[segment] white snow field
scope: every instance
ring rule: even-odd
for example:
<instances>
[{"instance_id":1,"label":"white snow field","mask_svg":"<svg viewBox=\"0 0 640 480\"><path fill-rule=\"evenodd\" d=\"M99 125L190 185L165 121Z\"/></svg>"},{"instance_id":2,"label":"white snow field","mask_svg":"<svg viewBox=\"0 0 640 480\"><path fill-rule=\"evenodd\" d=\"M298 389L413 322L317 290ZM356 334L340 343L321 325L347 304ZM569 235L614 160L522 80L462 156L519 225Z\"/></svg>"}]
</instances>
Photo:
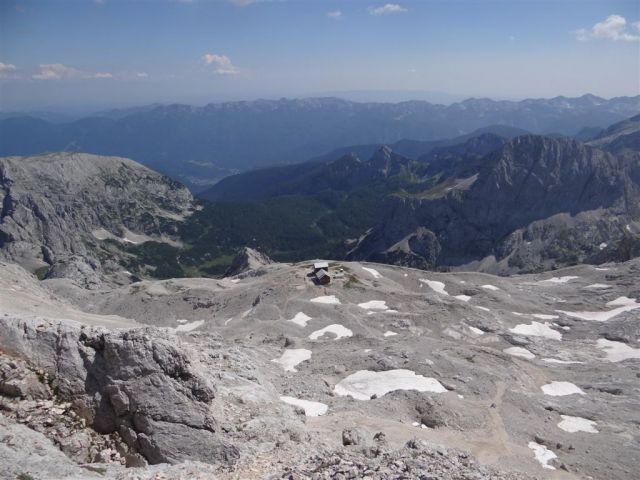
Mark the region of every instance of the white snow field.
<instances>
[{"instance_id":1,"label":"white snow field","mask_svg":"<svg viewBox=\"0 0 640 480\"><path fill-rule=\"evenodd\" d=\"M519 357L530 360L535 358L535 354L524 348L515 346L514 347L510 347L503 350L506 353L513 356Z\"/></svg>"},{"instance_id":2,"label":"white snow field","mask_svg":"<svg viewBox=\"0 0 640 480\"><path fill-rule=\"evenodd\" d=\"M596 422L585 418L565 415L561 415L562 419L563 420L556 425L561 429L570 433L582 432L593 433L599 433L599 431L595 428Z\"/></svg>"},{"instance_id":3,"label":"white snow field","mask_svg":"<svg viewBox=\"0 0 640 480\"><path fill-rule=\"evenodd\" d=\"M302 312L298 312L293 318L289 320L289 321L294 323L302 327L306 327L308 322L312 319L311 317Z\"/></svg>"},{"instance_id":4,"label":"white snow field","mask_svg":"<svg viewBox=\"0 0 640 480\"><path fill-rule=\"evenodd\" d=\"M429 280L427 279L419 279L420 282L425 284L431 288L434 291L441 294L445 295L449 295L445 288L445 284L442 282Z\"/></svg>"},{"instance_id":5,"label":"white snow field","mask_svg":"<svg viewBox=\"0 0 640 480\"><path fill-rule=\"evenodd\" d=\"M640 349L633 348L625 343L616 341L612 341L604 339L597 339L597 347L605 350L607 360L611 362L620 362L629 359L640 359Z\"/></svg>"},{"instance_id":6,"label":"white snow field","mask_svg":"<svg viewBox=\"0 0 640 480\"><path fill-rule=\"evenodd\" d=\"M586 394L579 387L572 383L564 381L552 381L551 383L543 385L541 388L545 395L554 396L565 396L575 394Z\"/></svg>"},{"instance_id":7,"label":"white snow field","mask_svg":"<svg viewBox=\"0 0 640 480\"><path fill-rule=\"evenodd\" d=\"M612 288L611 285L604 284L598 283L594 283L596 284L592 284L585 287L583 288L590 289L607 289Z\"/></svg>"},{"instance_id":8,"label":"white snow field","mask_svg":"<svg viewBox=\"0 0 640 480\"><path fill-rule=\"evenodd\" d=\"M477 327L469 326L468 328L475 334L479 335L483 335L485 332Z\"/></svg>"},{"instance_id":9,"label":"white snow field","mask_svg":"<svg viewBox=\"0 0 640 480\"><path fill-rule=\"evenodd\" d=\"M531 316L538 319L545 320L552 320L557 319L560 317L558 315L542 314L532 314Z\"/></svg>"},{"instance_id":10,"label":"white snow field","mask_svg":"<svg viewBox=\"0 0 640 480\"><path fill-rule=\"evenodd\" d=\"M447 391L443 385L436 379L420 375L416 375L414 371L403 369L397 369L385 371L376 372L365 370L360 370L348 376L337 384L334 388L334 392L338 395L343 396L350 396L355 399L360 400L369 400L374 395L380 397L392 391L399 390L416 390L422 392L442 393Z\"/></svg>"},{"instance_id":11,"label":"white snow field","mask_svg":"<svg viewBox=\"0 0 640 480\"><path fill-rule=\"evenodd\" d=\"M286 396L280 396L280 400L284 402L301 408L305 411L305 415L309 417L314 417L324 415L328 410L328 405L324 404L324 403L300 399L294 397Z\"/></svg>"},{"instance_id":12,"label":"white snow field","mask_svg":"<svg viewBox=\"0 0 640 480\"><path fill-rule=\"evenodd\" d=\"M566 283L572 280L580 278L577 276L563 276L561 277L552 277L552 278L540 281L537 283L543 284L547 283L554 284L561 284Z\"/></svg>"},{"instance_id":13,"label":"white snow field","mask_svg":"<svg viewBox=\"0 0 640 480\"><path fill-rule=\"evenodd\" d=\"M283 353L279 359L273 359L272 362L280 364L284 369L286 371L294 372L298 371L294 368L299 364L310 359L312 354L311 350L305 349L286 349Z\"/></svg>"},{"instance_id":14,"label":"white snow field","mask_svg":"<svg viewBox=\"0 0 640 480\"><path fill-rule=\"evenodd\" d=\"M395 332L391 331L387 331L382 335L385 337L389 337L399 335Z\"/></svg>"},{"instance_id":15,"label":"white snow field","mask_svg":"<svg viewBox=\"0 0 640 480\"><path fill-rule=\"evenodd\" d=\"M310 300L311 302L325 304L341 304L340 300L334 295L329 295L327 296L322 296L316 297Z\"/></svg>"},{"instance_id":16,"label":"white snow field","mask_svg":"<svg viewBox=\"0 0 640 480\"><path fill-rule=\"evenodd\" d=\"M193 322L187 323L183 323L179 325L173 329L175 332L189 332L194 330L198 328L204 324L206 320L198 320Z\"/></svg>"},{"instance_id":17,"label":"white snow field","mask_svg":"<svg viewBox=\"0 0 640 480\"><path fill-rule=\"evenodd\" d=\"M480 289L481 288L486 289L486 290L497 291L501 289L499 287L489 284L484 284L486 285L481 285Z\"/></svg>"},{"instance_id":18,"label":"white snow field","mask_svg":"<svg viewBox=\"0 0 640 480\"><path fill-rule=\"evenodd\" d=\"M556 311L570 317L590 321L604 322L609 320L620 314L640 308L640 303L638 303L636 299L632 299L627 297L620 297L607 303L606 306L612 307L617 306L618 308L606 311L586 311L574 312L559 310Z\"/></svg>"},{"instance_id":19,"label":"white snow field","mask_svg":"<svg viewBox=\"0 0 640 480\"><path fill-rule=\"evenodd\" d=\"M564 360L552 358L543 358L542 361L546 363L557 364L565 365L566 364L581 364L584 362L568 360Z\"/></svg>"},{"instance_id":20,"label":"white snow field","mask_svg":"<svg viewBox=\"0 0 640 480\"><path fill-rule=\"evenodd\" d=\"M514 327L510 329L511 332L528 336L539 336L551 339L558 340L562 340L562 334L559 332L550 328L550 323L541 323L533 321L530 325L526 324L519 324Z\"/></svg>"},{"instance_id":21,"label":"white snow field","mask_svg":"<svg viewBox=\"0 0 640 480\"><path fill-rule=\"evenodd\" d=\"M388 306L386 305L386 301L380 300L370 300L372 301L365 302L358 304L359 307L363 309L370 310L388 310Z\"/></svg>"},{"instance_id":22,"label":"white snow field","mask_svg":"<svg viewBox=\"0 0 640 480\"><path fill-rule=\"evenodd\" d=\"M339 340L339 339L353 336L353 332L349 329L340 324L331 324L319 330L313 332L309 335L309 339L314 340L321 338L326 334L332 334L335 336L334 340Z\"/></svg>"},{"instance_id":23,"label":"white snow field","mask_svg":"<svg viewBox=\"0 0 640 480\"><path fill-rule=\"evenodd\" d=\"M378 271L372 268L364 267L362 267L363 270L369 273L376 279L381 278L382 276Z\"/></svg>"},{"instance_id":24,"label":"white snow field","mask_svg":"<svg viewBox=\"0 0 640 480\"><path fill-rule=\"evenodd\" d=\"M555 470L553 466L548 464L548 462L558 457L554 452L550 450L544 445L539 444L532 441L528 443L528 447L533 450L536 460L541 464L543 468Z\"/></svg>"},{"instance_id":25,"label":"white snow field","mask_svg":"<svg viewBox=\"0 0 640 480\"><path fill-rule=\"evenodd\" d=\"M464 302L468 302L471 298L470 296L466 295L457 295L453 298L455 298Z\"/></svg>"}]
</instances>

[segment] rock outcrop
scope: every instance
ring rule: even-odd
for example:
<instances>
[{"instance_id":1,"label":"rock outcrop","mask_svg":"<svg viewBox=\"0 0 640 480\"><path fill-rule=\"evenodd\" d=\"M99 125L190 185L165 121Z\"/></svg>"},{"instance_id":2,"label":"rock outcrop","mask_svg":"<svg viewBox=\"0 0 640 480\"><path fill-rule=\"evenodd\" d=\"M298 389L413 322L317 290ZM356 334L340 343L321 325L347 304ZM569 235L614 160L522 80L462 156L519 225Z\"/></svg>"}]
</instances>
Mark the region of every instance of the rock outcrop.
<instances>
[{"instance_id":1,"label":"rock outcrop","mask_svg":"<svg viewBox=\"0 0 640 480\"><path fill-rule=\"evenodd\" d=\"M249 272L256 274L261 267L274 263L268 256L257 250L247 247L240 250L233 260L231 264L225 272L224 277L230 277Z\"/></svg>"},{"instance_id":2,"label":"rock outcrop","mask_svg":"<svg viewBox=\"0 0 640 480\"><path fill-rule=\"evenodd\" d=\"M29 157L0 157L0 255L40 275L68 276L82 287L95 287L104 271L123 270L118 265L118 245L142 243L147 240L166 241L177 240L177 224L192 212L193 200L189 191L178 183L128 159L71 153L58 153Z\"/></svg>"},{"instance_id":3,"label":"rock outcrop","mask_svg":"<svg viewBox=\"0 0 640 480\"><path fill-rule=\"evenodd\" d=\"M48 383L59 401L69 402L75 413L97 432L103 434L117 434L131 451L141 453L150 464L191 460L213 463L232 463L238 456L238 450L223 440L218 421L211 413L211 405L217 392L210 378L198 371L197 358L188 355L180 346L175 336L155 330L110 331L98 328L80 328L67 323L45 320L4 317L0 320L0 344L5 355L28 360L31 365L49 379ZM38 389L33 375L27 374L17 381L4 376L0 384L0 390L5 394L37 398L48 395L45 387Z\"/></svg>"}]
</instances>

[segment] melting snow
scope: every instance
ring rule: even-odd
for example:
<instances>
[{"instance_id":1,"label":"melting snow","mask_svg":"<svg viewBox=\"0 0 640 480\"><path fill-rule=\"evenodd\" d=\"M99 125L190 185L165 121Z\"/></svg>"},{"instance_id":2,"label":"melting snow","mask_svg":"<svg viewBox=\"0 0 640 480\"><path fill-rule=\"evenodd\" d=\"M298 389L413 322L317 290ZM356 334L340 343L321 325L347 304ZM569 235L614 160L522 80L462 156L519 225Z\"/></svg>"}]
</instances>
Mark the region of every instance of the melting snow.
<instances>
[{"instance_id":1,"label":"melting snow","mask_svg":"<svg viewBox=\"0 0 640 480\"><path fill-rule=\"evenodd\" d=\"M358 371L350 375L341 381L335 386L334 391L337 395L344 396L350 396L358 400L369 400L373 394L380 397L391 391L400 390L416 390L422 392L444 393L446 390L439 381L433 378L417 375L412 371L404 369L391 370L376 372L364 370Z\"/></svg>"},{"instance_id":2,"label":"melting snow","mask_svg":"<svg viewBox=\"0 0 640 480\"><path fill-rule=\"evenodd\" d=\"M471 297L467 295L458 295L453 298L455 298L462 301L467 302L471 299Z\"/></svg>"},{"instance_id":3,"label":"melting snow","mask_svg":"<svg viewBox=\"0 0 640 480\"><path fill-rule=\"evenodd\" d=\"M327 411L328 407L326 404L318 402L300 399L294 397L286 396L281 396L280 399L284 402L304 409L306 416L312 417L324 415Z\"/></svg>"},{"instance_id":4,"label":"melting snow","mask_svg":"<svg viewBox=\"0 0 640 480\"><path fill-rule=\"evenodd\" d=\"M543 320L552 320L557 319L560 317L558 315L540 314L533 314L530 316Z\"/></svg>"},{"instance_id":5,"label":"melting snow","mask_svg":"<svg viewBox=\"0 0 640 480\"><path fill-rule=\"evenodd\" d=\"M630 359L640 359L640 349L633 348L622 342L612 341L604 339L598 339L597 346L605 351L607 358L610 362L618 362Z\"/></svg>"},{"instance_id":6,"label":"melting snow","mask_svg":"<svg viewBox=\"0 0 640 480\"><path fill-rule=\"evenodd\" d=\"M485 332L477 327L469 326L468 328L475 334L479 335L483 335Z\"/></svg>"},{"instance_id":7,"label":"melting snow","mask_svg":"<svg viewBox=\"0 0 640 480\"><path fill-rule=\"evenodd\" d=\"M298 312L293 318L289 320L289 321L294 323L302 327L306 327L307 323L312 319L311 317L302 312Z\"/></svg>"},{"instance_id":8,"label":"melting snow","mask_svg":"<svg viewBox=\"0 0 640 480\"><path fill-rule=\"evenodd\" d=\"M569 382L561 381L552 381L551 383L543 385L541 388L544 394L552 396L563 396L575 394L586 394L581 389L574 384Z\"/></svg>"},{"instance_id":9,"label":"melting snow","mask_svg":"<svg viewBox=\"0 0 640 480\"><path fill-rule=\"evenodd\" d=\"M570 433L582 432L593 433L599 433L597 429L595 428L596 422L585 418L565 415L561 415L563 420L556 425L561 429Z\"/></svg>"},{"instance_id":10,"label":"melting snow","mask_svg":"<svg viewBox=\"0 0 640 480\"><path fill-rule=\"evenodd\" d=\"M513 356L524 358L530 360L536 357L535 356L535 355L525 348L515 346L502 350L506 353Z\"/></svg>"},{"instance_id":11,"label":"melting snow","mask_svg":"<svg viewBox=\"0 0 640 480\"><path fill-rule=\"evenodd\" d=\"M351 330L339 324L331 324L319 330L315 331L308 336L312 340L316 340L323 337L325 334L329 333L335 335L335 340L342 338L350 337L354 334Z\"/></svg>"},{"instance_id":12,"label":"melting snow","mask_svg":"<svg viewBox=\"0 0 640 480\"><path fill-rule=\"evenodd\" d=\"M543 468L555 470L555 467L548 464L548 462L558 457L554 452L550 450L545 446L532 441L528 443L528 447L533 450L536 460L541 464Z\"/></svg>"},{"instance_id":13,"label":"melting snow","mask_svg":"<svg viewBox=\"0 0 640 480\"><path fill-rule=\"evenodd\" d=\"M282 356L278 359L273 359L272 362L280 364L284 369L286 371L296 372L295 366L305 361L310 359L312 354L311 350L303 349L288 349L283 352Z\"/></svg>"},{"instance_id":14,"label":"melting snow","mask_svg":"<svg viewBox=\"0 0 640 480\"><path fill-rule=\"evenodd\" d=\"M429 280L427 279L419 279L420 282L425 284L429 286L430 288L436 292L444 295L448 295L448 293L445 289L445 284L442 282Z\"/></svg>"},{"instance_id":15,"label":"melting snow","mask_svg":"<svg viewBox=\"0 0 640 480\"><path fill-rule=\"evenodd\" d=\"M486 285L482 285L481 288L494 291L500 290L499 288L493 285L487 284Z\"/></svg>"},{"instance_id":16,"label":"melting snow","mask_svg":"<svg viewBox=\"0 0 640 480\"><path fill-rule=\"evenodd\" d=\"M585 288L590 289L608 289L612 287L611 286L606 284L595 283L597 284L592 284L585 287Z\"/></svg>"},{"instance_id":17,"label":"melting snow","mask_svg":"<svg viewBox=\"0 0 640 480\"><path fill-rule=\"evenodd\" d=\"M331 295L327 296L321 296L311 299L310 301L315 303L330 304L339 304L341 303L339 299L334 295Z\"/></svg>"},{"instance_id":18,"label":"melting snow","mask_svg":"<svg viewBox=\"0 0 640 480\"><path fill-rule=\"evenodd\" d=\"M578 276L564 276L560 277L553 277L549 279L543 280L537 283L552 283L557 284L566 283L572 280L579 278Z\"/></svg>"},{"instance_id":19,"label":"melting snow","mask_svg":"<svg viewBox=\"0 0 640 480\"><path fill-rule=\"evenodd\" d=\"M634 299L626 297L620 297L606 304L608 306L618 306L618 308L606 311L590 311L572 312L560 310L555 310L570 317L590 321L595 321L602 322L607 321L619 314L640 308L640 304Z\"/></svg>"},{"instance_id":20,"label":"melting snow","mask_svg":"<svg viewBox=\"0 0 640 480\"><path fill-rule=\"evenodd\" d=\"M371 301L358 304L359 307L363 309L372 310L387 310L388 308L385 301L379 300L373 300Z\"/></svg>"},{"instance_id":21,"label":"melting snow","mask_svg":"<svg viewBox=\"0 0 640 480\"><path fill-rule=\"evenodd\" d=\"M551 339L558 340L562 340L562 334L559 332L550 328L550 323L541 323L533 321L530 325L524 324L520 324L510 329L511 332L528 336L540 336Z\"/></svg>"},{"instance_id":22,"label":"melting snow","mask_svg":"<svg viewBox=\"0 0 640 480\"><path fill-rule=\"evenodd\" d=\"M173 329L176 332L188 332L194 330L199 327L203 325L205 322L204 320L198 320L193 322L179 325Z\"/></svg>"},{"instance_id":23,"label":"melting snow","mask_svg":"<svg viewBox=\"0 0 640 480\"><path fill-rule=\"evenodd\" d=\"M396 332L391 331L387 331L382 335L385 337L395 336L398 335Z\"/></svg>"},{"instance_id":24,"label":"melting snow","mask_svg":"<svg viewBox=\"0 0 640 480\"><path fill-rule=\"evenodd\" d=\"M584 362L576 361L565 360L550 358L543 358L542 361L547 363L558 364L580 364Z\"/></svg>"},{"instance_id":25,"label":"melting snow","mask_svg":"<svg viewBox=\"0 0 640 480\"><path fill-rule=\"evenodd\" d=\"M381 278L382 276L378 271L372 268L362 267L361 268L369 273L376 279Z\"/></svg>"}]
</instances>

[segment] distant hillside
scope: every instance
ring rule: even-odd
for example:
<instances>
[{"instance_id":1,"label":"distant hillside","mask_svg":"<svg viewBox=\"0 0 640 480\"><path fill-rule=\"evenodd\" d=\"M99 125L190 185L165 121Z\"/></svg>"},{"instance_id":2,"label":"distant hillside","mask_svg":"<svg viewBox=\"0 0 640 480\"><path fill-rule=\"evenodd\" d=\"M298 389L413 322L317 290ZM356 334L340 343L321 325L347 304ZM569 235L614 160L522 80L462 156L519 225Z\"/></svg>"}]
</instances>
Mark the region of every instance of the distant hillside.
<instances>
[{"instance_id":1,"label":"distant hillside","mask_svg":"<svg viewBox=\"0 0 640 480\"><path fill-rule=\"evenodd\" d=\"M14 117L0 120L0 155L26 155L57 151L77 151L128 157L178 180L195 190L202 190L232 173L271 165L297 163L347 145L393 144L403 139L427 141L456 137L490 125L520 128L533 133L575 134L585 127L603 128L640 112L640 97L620 97L607 100L590 95L577 98L530 99L517 102L471 99L445 106L416 101L397 103L358 103L334 98L265 100L212 104L202 107L175 105L134 109L103 114L65 123L54 123L31 117Z\"/></svg>"}]
</instances>

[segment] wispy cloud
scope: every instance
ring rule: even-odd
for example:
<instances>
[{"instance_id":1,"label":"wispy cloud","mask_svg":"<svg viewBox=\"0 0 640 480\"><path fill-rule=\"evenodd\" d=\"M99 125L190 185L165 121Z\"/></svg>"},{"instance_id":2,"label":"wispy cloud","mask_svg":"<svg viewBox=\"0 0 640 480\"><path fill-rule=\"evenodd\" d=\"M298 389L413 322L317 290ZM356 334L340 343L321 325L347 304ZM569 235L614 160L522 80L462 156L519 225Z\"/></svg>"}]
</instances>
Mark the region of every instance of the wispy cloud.
<instances>
[{"instance_id":1,"label":"wispy cloud","mask_svg":"<svg viewBox=\"0 0 640 480\"><path fill-rule=\"evenodd\" d=\"M387 3L385 5L377 7L369 7L368 10L371 15L379 16L382 15L397 13L407 12L407 9L398 4Z\"/></svg>"},{"instance_id":2,"label":"wispy cloud","mask_svg":"<svg viewBox=\"0 0 640 480\"><path fill-rule=\"evenodd\" d=\"M587 41L591 39L600 39L616 41L640 41L640 35L629 32L627 28L627 22L625 18L619 15L613 14L602 21L597 23L589 29L582 28L572 32L579 41ZM640 32L640 21L632 24L636 31Z\"/></svg>"},{"instance_id":3,"label":"wispy cloud","mask_svg":"<svg viewBox=\"0 0 640 480\"><path fill-rule=\"evenodd\" d=\"M38 73L32 75L32 78L38 80L54 80L67 79L82 78L83 76L82 71L57 63L59 64L40 64Z\"/></svg>"},{"instance_id":4,"label":"wispy cloud","mask_svg":"<svg viewBox=\"0 0 640 480\"><path fill-rule=\"evenodd\" d=\"M344 17L343 13L339 10L337 10L333 11L327 12L327 17L337 20L341 20L345 18Z\"/></svg>"},{"instance_id":5,"label":"wispy cloud","mask_svg":"<svg viewBox=\"0 0 640 480\"><path fill-rule=\"evenodd\" d=\"M0 62L0 79L4 79L12 77L17 68L15 65L11 64L7 64Z\"/></svg>"},{"instance_id":6,"label":"wispy cloud","mask_svg":"<svg viewBox=\"0 0 640 480\"><path fill-rule=\"evenodd\" d=\"M149 77L148 73L144 72L138 72L134 75L138 78L147 78Z\"/></svg>"},{"instance_id":7,"label":"wispy cloud","mask_svg":"<svg viewBox=\"0 0 640 480\"><path fill-rule=\"evenodd\" d=\"M230 58L225 55L211 54L205 54L202 58L203 62L207 65L211 65L215 67L215 73L222 75L234 75L239 73L239 69L231 62Z\"/></svg>"},{"instance_id":8,"label":"wispy cloud","mask_svg":"<svg viewBox=\"0 0 640 480\"><path fill-rule=\"evenodd\" d=\"M111 72L88 72L58 63L56 64L39 64L37 72L31 75L31 78L35 80L67 80L90 79L113 79L118 77Z\"/></svg>"}]
</instances>

